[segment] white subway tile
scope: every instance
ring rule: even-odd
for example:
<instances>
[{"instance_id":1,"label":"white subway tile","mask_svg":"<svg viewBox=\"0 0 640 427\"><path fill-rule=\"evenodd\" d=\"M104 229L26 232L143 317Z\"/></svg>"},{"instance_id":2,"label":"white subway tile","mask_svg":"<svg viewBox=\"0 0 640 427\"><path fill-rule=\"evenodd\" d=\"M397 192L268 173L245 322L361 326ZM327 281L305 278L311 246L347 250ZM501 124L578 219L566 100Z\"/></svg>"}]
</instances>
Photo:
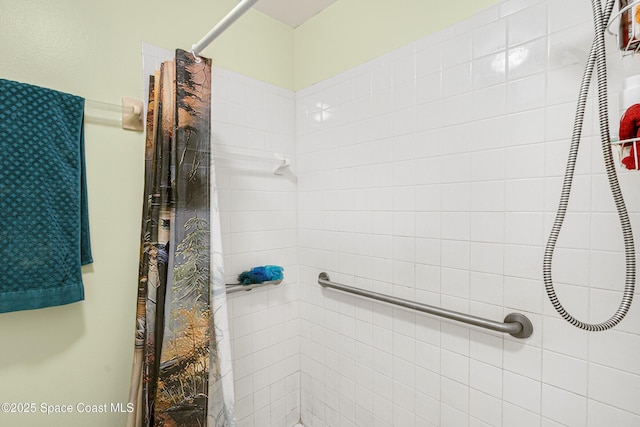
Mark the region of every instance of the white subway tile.
<instances>
[{"instance_id":1,"label":"white subway tile","mask_svg":"<svg viewBox=\"0 0 640 427\"><path fill-rule=\"evenodd\" d=\"M521 146L506 149L505 154L505 178L509 179L530 178L543 177L545 174L544 165L545 167L545 155L544 144L534 144L532 145Z\"/></svg>"},{"instance_id":2,"label":"white subway tile","mask_svg":"<svg viewBox=\"0 0 640 427\"><path fill-rule=\"evenodd\" d=\"M637 354L637 350L640 345L640 340L638 336L634 334L630 334L614 330L603 334L593 335L589 337L589 349L590 361L606 366L637 375L640 374L640 367L636 364L637 358L633 355Z\"/></svg>"},{"instance_id":3,"label":"white subway tile","mask_svg":"<svg viewBox=\"0 0 640 427\"><path fill-rule=\"evenodd\" d=\"M505 50L500 50L487 56L483 56L473 60L472 65L472 85L473 89L479 89L500 84L504 84L506 76L506 67Z\"/></svg>"},{"instance_id":4,"label":"white subway tile","mask_svg":"<svg viewBox=\"0 0 640 427\"><path fill-rule=\"evenodd\" d=\"M503 400L503 425L506 426L533 427L539 427L541 421L539 413L530 411L515 405L509 403Z\"/></svg>"},{"instance_id":5,"label":"white subway tile","mask_svg":"<svg viewBox=\"0 0 640 427\"><path fill-rule=\"evenodd\" d=\"M429 74L435 73L440 71L442 62L441 55L441 44L435 44L437 45L430 46L418 51L416 54L416 76L419 77Z\"/></svg>"},{"instance_id":6,"label":"white subway tile","mask_svg":"<svg viewBox=\"0 0 640 427\"><path fill-rule=\"evenodd\" d=\"M393 268L392 283L408 287L413 287L415 282L415 271L413 263L398 261L393 261Z\"/></svg>"},{"instance_id":7,"label":"white subway tile","mask_svg":"<svg viewBox=\"0 0 640 427\"><path fill-rule=\"evenodd\" d=\"M517 46L511 46L507 51L507 74L511 80L535 74L544 73L547 68L547 38L543 38Z\"/></svg>"},{"instance_id":8,"label":"white subway tile","mask_svg":"<svg viewBox=\"0 0 640 427\"><path fill-rule=\"evenodd\" d=\"M506 111L507 100L506 93L506 88L504 84L500 84L490 87L474 90L472 94L472 109L473 111L472 118L478 120L490 118L503 115ZM487 146L489 143L485 143L483 147Z\"/></svg>"},{"instance_id":9,"label":"white subway tile","mask_svg":"<svg viewBox=\"0 0 640 427\"><path fill-rule=\"evenodd\" d=\"M426 368L416 367L416 371L415 373L416 377L415 382L417 391L439 401L441 393L441 377L438 372L433 371L431 366Z\"/></svg>"},{"instance_id":10,"label":"white subway tile","mask_svg":"<svg viewBox=\"0 0 640 427\"><path fill-rule=\"evenodd\" d=\"M584 249L590 247L590 236L587 230L590 230L591 214L579 212L574 213L568 212L565 217L560 235L557 244L558 248ZM551 227L552 216L547 214L545 231L550 231ZM575 283L573 280L568 283ZM553 215L553 219L555 219L555 215Z\"/></svg>"},{"instance_id":11,"label":"white subway tile","mask_svg":"<svg viewBox=\"0 0 640 427\"><path fill-rule=\"evenodd\" d=\"M402 407L402 404L407 404L407 402L401 399L399 405L394 405L393 412L393 424L396 425L416 426L415 421L415 413L413 409L409 410ZM412 404L415 403L411 399Z\"/></svg>"},{"instance_id":12,"label":"white subway tile","mask_svg":"<svg viewBox=\"0 0 640 427\"><path fill-rule=\"evenodd\" d=\"M416 393L416 412L417 418L416 422L421 426L434 426L439 425L440 413L440 406L438 401L426 395L420 393Z\"/></svg>"},{"instance_id":13,"label":"white subway tile","mask_svg":"<svg viewBox=\"0 0 640 427\"><path fill-rule=\"evenodd\" d=\"M493 243L502 243L504 240L504 214L500 212L471 212L470 217L470 230L469 237L471 241Z\"/></svg>"},{"instance_id":14,"label":"white subway tile","mask_svg":"<svg viewBox=\"0 0 640 427\"><path fill-rule=\"evenodd\" d=\"M441 401L444 407L448 406L464 413L468 412L469 397L469 393L468 389L465 385L449 379L445 377L442 377L441 382ZM450 426L454 424L446 424Z\"/></svg>"},{"instance_id":15,"label":"white subway tile","mask_svg":"<svg viewBox=\"0 0 640 427\"><path fill-rule=\"evenodd\" d=\"M554 251L554 265L552 271L554 280L559 283L576 285L585 287L589 280L589 270L583 267L589 264L590 260L590 256L589 251L572 249L559 248Z\"/></svg>"},{"instance_id":16,"label":"white subway tile","mask_svg":"<svg viewBox=\"0 0 640 427\"><path fill-rule=\"evenodd\" d=\"M590 282L593 286L603 289L622 289L625 279L625 264L624 255L619 252L613 252L591 251L590 256L589 274Z\"/></svg>"},{"instance_id":17,"label":"white subway tile","mask_svg":"<svg viewBox=\"0 0 640 427\"><path fill-rule=\"evenodd\" d=\"M443 295L448 295L466 299L469 298L469 274L468 270L448 268L441 268L441 291Z\"/></svg>"},{"instance_id":18,"label":"white subway tile","mask_svg":"<svg viewBox=\"0 0 640 427\"><path fill-rule=\"evenodd\" d=\"M542 245L543 241L544 223L544 215L541 213L533 213L507 212L505 215L505 242L510 244L531 245Z\"/></svg>"},{"instance_id":19,"label":"white subway tile","mask_svg":"<svg viewBox=\"0 0 640 427\"><path fill-rule=\"evenodd\" d=\"M538 313L542 312L542 299L543 297L539 291L539 281L513 277L505 277L504 282L504 305L509 308Z\"/></svg>"},{"instance_id":20,"label":"white subway tile","mask_svg":"<svg viewBox=\"0 0 640 427\"><path fill-rule=\"evenodd\" d=\"M503 338L481 332L472 331L470 335L471 336L470 345L470 355L473 359L498 367L502 367L502 360Z\"/></svg>"},{"instance_id":21,"label":"white subway tile","mask_svg":"<svg viewBox=\"0 0 640 427\"><path fill-rule=\"evenodd\" d=\"M487 424L477 424L479 425L495 427L500 427L502 424L502 403L501 399L489 395L473 389L470 390L469 411L472 416ZM473 422L473 418L470 422Z\"/></svg>"},{"instance_id":22,"label":"white subway tile","mask_svg":"<svg viewBox=\"0 0 640 427\"><path fill-rule=\"evenodd\" d=\"M441 418L441 425L444 426L451 427L465 425L468 421L468 416L466 413L467 409L461 410L448 405L441 402L440 408ZM462 399L462 397L459 398Z\"/></svg>"},{"instance_id":23,"label":"white subway tile","mask_svg":"<svg viewBox=\"0 0 640 427\"><path fill-rule=\"evenodd\" d=\"M571 111L571 117L575 116L575 110L578 98L578 94L584 70L582 61L576 64L570 63L548 71L547 76L547 102L551 110L556 104L561 105L573 106L573 111ZM567 128L572 129L574 120L570 119L560 123L564 132L563 137L571 137L571 131L566 131ZM569 62L572 60L555 58L550 52L549 62L551 67L551 61L565 61ZM555 118L558 123L565 115L555 116L550 115L549 118ZM556 134L550 133L547 137L554 139ZM586 52L584 57L588 57L588 52ZM566 54L567 50L561 53ZM560 55L559 51L556 55Z\"/></svg>"},{"instance_id":24,"label":"white subway tile","mask_svg":"<svg viewBox=\"0 0 640 427\"><path fill-rule=\"evenodd\" d=\"M592 13L590 8L580 7L584 4L574 0L561 2L549 2L549 30L551 33L579 24L587 23L592 21Z\"/></svg>"},{"instance_id":25,"label":"white subway tile","mask_svg":"<svg viewBox=\"0 0 640 427\"><path fill-rule=\"evenodd\" d=\"M440 252L441 250L440 264L444 267L463 269L469 269L469 242L454 240L442 240L440 243Z\"/></svg>"},{"instance_id":26,"label":"white subway tile","mask_svg":"<svg viewBox=\"0 0 640 427\"><path fill-rule=\"evenodd\" d=\"M540 212L544 210L544 179L522 179L520 180L509 180L505 181L505 210L511 212Z\"/></svg>"},{"instance_id":27,"label":"white subway tile","mask_svg":"<svg viewBox=\"0 0 640 427\"><path fill-rule=\"evenodd\" d=\"M442 88L441 73L437 72L420 77L416 80L415 85L416 96L415 101L417 105L436 101L440 99L442 95Z\"/></svg>"},{"instance_id":28,"label":"white subway tile","mask_svg":"<svg viewBox=\"0 0 640 427\"><path fill-rule=\"evenodd\" d=\"M502 274L491 274L471 271L470 274L470 297L472 301L483 302L489 304L496 305L501 303L503 298L503 283L504 279Z\"/></svg>"},{"instance_id":29,"label":"white subway tile","mask_svg":"<svg viewBox=\"0 0 640 427\"><path fill-rule=\"evenodd\" d=\"M620 251L624 250L624 243L620 236L621 234L619 221L616 214L598 213L593 213L591 217L591 246L594 250L611 251Z\"/></svg>"},{"instance_id":30,"label":"white subway tile","mask_svg":"<svg viewBox=\"0 0 640 427\"><path fill-rule=\"evenodd\" d=\"M592 175L591 180L591 210L595 212L606 213L611 213L616 211L615 204L612 197L610 196L611 192L606 175L600 174ZM625 195L625 199L632 199Z\"/></svg>"},{"instance_id":31,"label":"white subway tile","mask_svg":"<svg viewBox=\"0 0 640 427\"><path fill-rule=\"evenodd\" d=\"M473 182L471 185L471 210L475 212L479 211L490 212L500 212L504 211L505 201L505 190L503 181L488 181L484 182Z\"/></svg>"},{"instance_id":32,"label":"white subway tile","mask_svg":"<svg viewBox=\"0 0 640 427\"><path fill-rule=\"evenodd\" d=\"M544 329L543 340L543 346L545 349L581 359L586 360L588 356L588 333L581 330L577 330L571 325L562 319L557 318L543 317L543 324Z\"/></svg>"},{"instance_id":33,"label":"white subway tile","mask_svg":"<svg viewBox=\"0 0 640 427\"><path fill-rule=\"evenodd\" d=\"M542 374L542 352L540 348L533 346L523 344L520 342L515 342L507 340L504 345L504 369L527 377L536 381L540 381Z\"/></svg>"},{"instance_id":34,"label":"white subway tile","mask_svg":"<svg viewBox=\"0 0 640 427\"><path fill-rule=\"evenodd\" d=\"M622 291L608 291L591 288L590 291L592 300L599 302L591 306L590 319L600 322L604 319L609 319L619 306L622 296ZM616 331L625 332L636 334L640 333L640 323L637 321L639 313L634 304L631 308L623 320L616 327ZM621 288L621 284L617 285Z\"/></svg>"},{"instance_id":35,"label":"white subway tile","mask_svg":"<svg viewBox=\"0 0 640 427\"><path fill-rule=\"evenodd\" d=\"M392 105L394 110L401 110L416 106L416 85L414 80L410 80L410 81L397 85L392 88Z\"/></svg>"},{"instance_id":36,"label":"white subway tile","mask_svg":"<svg viewBox=\"0 0 640 427\"><path fill-rule=\"evenodd\" d=\"M484 243L477 243L473 242L470 246L470 261L469 266L472 271L485 273L502 274L503 270L504 255L503 254L503 246L498 244Z\"/></svg>"},{"instance_id":37,"label":"white subway tile","mask_svg":"<svg viewBox=\"0 0 640 427\"><path fill-rule=\"evenodd\" d=\"M448 155L442 157L442 182L445 183L466 182L471 180L471 153L464 153L462 154Z\"/></svg>"},{"instance_id":38,"label":"white subway tile","mask_svg":"<svg viewBox=\"0 0 640 427\"><path fill-rule=\"evenodd\" d=\"M540 142L545 140L545 108L538 108L521 112L508 114L506 118L506 146L513 146L529 144Z\"/></svg>"},{"instance_id":39,"label":"white subway tile","mask_svg":"<svg viewBox=\"0 0 640 427\"><path fill-rule=\"evenodd\" d=\"M588 408L587 427L595 427L603 425L613 425L623 427L632 427L640 424L640 416L635 414L630 413L594 400L588 400Z\"/></svg>"},{"instance_id":40,"label":"white subway tile","mask_svg":"<svg viewBox=\"0 0 640 427\"><path fill-rule=\"evenodd\" d=\"M552 352L543 351L543 371L542 378L544 383L549 384L555 387L583 396L587 394L587 362L583 360L577 359Z\"/></svg>"},{"instance_id":41,"label":"white subway tile","mask_svg":"<svg viewBox=\"0 0 640 427\"><path fill-rule=\"evenodd\" d=\"M519 11L508 16L507 21L507 33L509 46L520 43L524 43L536 38L546 35L548 18L546 1L542 3Z\"/></svg>"},{"instance_id":42,"label":"white subway tile","mask_svg":"<svg viewBox=\"0 0 640 427\"><path fill-rule=\"evenodd\" d=\"M465 62L463 63L443 70L441 83L442 89L441 93L443 97L448 97L467 92L471 89L471 62Z\"/></svg>"},{"instance_id":43,"label":"white subway tile","mask_svg":"<svg viewBox=\"0 0 640 427\"><path fill-rule=\"evenodd\" d=\"M542 268L542 257L543 253L542 248L533 246L505 245L504 275L532 279L539 279L540 272Z\"/></svg>"},{"instance_id":44,"label":"white subway tile","mask_svg":"<svg viewBox=\"0 0 640 427\"><path fill-rule=\"evenodd\" d=\"M459 326L453 323L443 322L441 325L440 343L443 349L445 349L456 352L460 354L468 356L470 343L469 342L469 328L463 325ZM455 311L468 312L468 308L464 309L461 304L457 306L451 302L454 300L451 298L442 298L442 306L451 309ZM468 307L468 302L463 300L466 304Z\"/></svg>"},{"instance_id":45,"label":"white subway tile","mask_svg":"<svg viewBox=\"0 0 640 427\"><path fill-rule=\"evenodd\" d=\"M488 23L498 20L500 17L500 9L498 5L490 7L486 7L474 15L470 20L470 22L474 28L486 25Z\"/></svg>"},{"instance_id":46,"label":"white subway tile","mask_svg":"<svg viewBox=\"0 0 640 427\"><path fill-rule=\"evenodd\" d=\"M472 42L471 32L462 30L462 31L445 40L442 44L442 68L444 69L458 65L462 63L469 62L471 58Z\"/></svg>"},{"instance_id":47,"label":"white subway tile","mask_svg":"<svg viewBox=\"0 0 640 427\"><path fill-rule=\"evenodd\" d=\"M472 106L472 93L463 93L463 94L452 96L441 101L438 106L441 110L438 126L447 126L463 124L471 121L474 113ZM432 129L432 127L420 127L419 125L418 130Z\"/></svg>"},{"instance_id":48,"label":"white subway tile","mask_svg":"<svg viewBox=\"0 0 640 427\"><path fill-rule=\"evenodd\" d=\"M589 289L584 286L569 285L560 282L554 281L554 288L556 289L556 293L561 296L560 300L572 315L576 318L587 322L589 318ZM543 314L550 316L556 316L556 311L552 306L549 299L546 295L543 301Z\"/></svg>"},{"instance_id":49,"label":"white subway tile","mask_svg":"<svg viewBox=\"0 0 640 427\"><path fill-rule=\"evenodd\" d=\"M472 388L497 398L502 399L502 381L503 373L501 369L491 365L474 360L470 360L470 377L469 384Z\"/></svg>"},{"instance_id":50,"label":"white subway tile","mask_svg":"<svg viewBox=\"0 0 640 427\"><path fill-rule=\"evenodd\" d=\"M541 387L539 382L523 376L508 371L504 371L503 376L503 400L535 413L539 410L541 402Z\"/></svg>"},{"instance_id":51,"label":"white subway tile","mask_svg":"<svg viewBox=\"0 0 640 427\"><path fill-rule=\"evenodd\" d=\"M507 84L507 112L510 113L522 112L528 110L544 107L546 90L546 77L545 73L534 74L534 75L517 80L510 80Z\"/></svg>"},{"instance_id":52,"label":"white subway tile","mask_svg":"<svg viewBox=\"0 0 640 427\"><path fill-rule=\"evenodd\" d=\"M491 149L502 148L508 145L507 134L507 123L504 116L497 116L491 118L475 121L472 128L473 134L479 137L478 138L471 148L474 150L487 150Z\"/></svg>"},{"instance_id":53,"label":"white subway tile","mask_svg":"<svg viewBox=\"0 0 640 427\"><path fill-rule=\"evenodd\" d=\"M463 384L469 384L469 374L470 370L469 365L469 357L452 352L442 350L441 359L441 368L440 372L442 376Z\"/></svg>"},{"instance_id":54,"label":"white subway tile","mask_svg":"<svg viewBox=\"0 0 640 427\"><path fill-rule=\"evenodd\" d=\"M439 293L441 280L441 272L439 266L420 264L416 264L415 268L416 282L416 297L418 300L423 293Z\"/></svg>"},{"instance_id":55,"label":"white subway tile","mask_svg":"<svg viewBox=\"0 0 640 427\"><path fill-rule=\"evenodd\" d=\"M566 168L569 149L571 144L572 118L575 108L571 103L566 103L547 108L547 138L552 140L557 139L558 141L547 143L546 164L547 175L554 175L563 176ZM582 173L590 171L591 163L591 151L584 144L580 146L578 160L575 165L580 167L579 171Z\"/></svg>"},{"instance_id":56,"label":"white subway tile","mask_svg":"<svg viewBox=\"0 0 640 427\"><path fill-rule=\"evenodd\" d=\"M584 176L574 176L574 180L571 193L571 212L590 212L591 195L591 176L586 175ZM558 177L552 178L545 178L545 211L556 212L559 203L562 186L562 178Z\"/></svg>"},{"instance_id":57,"label":"white subway tile","mask_svg":"<svg viewBox=\"0 0 640 427\"><path fill-rule=\"evenodd\" d=\"M502 50L506 47L506 20L496 20L483 26L474 29L472 41L473 54L473 58L479 58L496 52Z\"/></svg>"},{"instance_id":58,"label":"white subway tile","mask_svg":"<svg viewBox=\"0 0 640 427\"><path fill-rule=\"evenodd\" d=\"M469 240L469 235L470 213L466 212L448 212L441 215L441 232L440 237L444 239L461 240Z\"/></svg>"},{"instance_id":59,"label":"white subway tile","mask_svg":"<svg viewBox=\"0 0 640 427\"><path fill-rule=\"evenodd\" d=\"M494 150L476 151L471 154L471 179L474 181L497 180L504 178L504 159L505 153L503 149Z\"/></svg>"},{"instance_id":60,"label":"white subway tile","mask_svg":"<svg viewBox=\"0 0 640 427\"><path fill-rule=\"evenodd\" d=\"M631 171L628 173L621 173L619 176L620 185L623 190L626 205L630 212L634 212L637 213L640 209L640 197L634 193L636 192L625 190L630 189L635 185L637 185L638 177L635 172Z\"/></svg>"},{"instance_id":61,"label":"white subway tile","mask_svg":"<svg viewBox=\"0 0 640 427\"><path fill-rule=\"evenodd\" d=\"M461 153L467 153L476 149L481 144L483 140L482 136L477 134L477 130L472 126L471 122L455 122L457 123L452 123L442 129L442 134L441 153L443 156L448 155L453 155Z\"/></svg>"},{"instance_id":62,"label":"white subway tile","mask_svg":"<svg viewBox=\"0 0 640 427\"><path fill-rule=\"evenodd\" d=\"M542 388L542 408L541 413L543 417L556 421L562 425L587 425L587 401L586 396L578 395L543 383Z\"/></svg>"},{"instance_id":63,"label":"white subway tile","mask_svg":"<svg viewBox=\"0 0 640 427\"><path fill-rule=\"evenodd\" d=\"M470 201L471 183L453 183L451 184L444 184L442 187L442 211L468 211L470 208Z\"/></svg>"},{"instance_id":64,"label":"white subway tile","mask_svg":"<svg viewBox=\"0 0 640 427\"><path fill-rule=\"evenodd\" d=\"M419 238L440 238L441 232L440 234L441 226L440 213L434 212L418 212L415 214L416 226L416 231L415 236Z\"/></svg>"},{"instance_id":65,"label":"white subway tile","mask_svg":"<svg viewBox=\"0 0 640 427\"><path fill-rule=\"evenodd\" d=\"M393 234L396 236L402 236L411 237L415 236L416 224L416 218L414 212L392 212L393 230Z\"/></svg>"},{"instance_id":66,"label":"white subway tile","mask_svg":"<svg viewBox=\"0 0 640 427\"><path fill-rule=\"evenodd\" d=\"M390 426L392 425L393 415L392 404L392 400L379 395L374 393L374 415L379 418Z\"/></svg>"}]
</instances>

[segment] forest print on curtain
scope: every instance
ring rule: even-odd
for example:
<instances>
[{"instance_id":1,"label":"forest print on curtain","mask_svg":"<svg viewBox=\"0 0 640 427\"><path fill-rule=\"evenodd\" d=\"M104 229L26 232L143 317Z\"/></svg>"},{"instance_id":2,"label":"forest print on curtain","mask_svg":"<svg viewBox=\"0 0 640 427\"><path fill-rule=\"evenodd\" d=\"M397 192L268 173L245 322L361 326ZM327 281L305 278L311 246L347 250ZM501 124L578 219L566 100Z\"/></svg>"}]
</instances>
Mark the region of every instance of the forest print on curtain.
<instances>
[{"instance_id":1,"label":"forest print on curtain","mask_svg":"<svg viewBox=\"0 0 640 427\"><path fill-rule=\"evenodd\" d=\"M156 75L150 77L145 158L145 174L135 339L135 349L130 396L136 410L129 415L127 427L163 426L168 427L232 427L236 425L234 407L226 302L221 260L220 229L213 167L210 158L211 60L197 57L183 50L177 50L175 60L164 62Z\"/></svg>"}]
</instances>

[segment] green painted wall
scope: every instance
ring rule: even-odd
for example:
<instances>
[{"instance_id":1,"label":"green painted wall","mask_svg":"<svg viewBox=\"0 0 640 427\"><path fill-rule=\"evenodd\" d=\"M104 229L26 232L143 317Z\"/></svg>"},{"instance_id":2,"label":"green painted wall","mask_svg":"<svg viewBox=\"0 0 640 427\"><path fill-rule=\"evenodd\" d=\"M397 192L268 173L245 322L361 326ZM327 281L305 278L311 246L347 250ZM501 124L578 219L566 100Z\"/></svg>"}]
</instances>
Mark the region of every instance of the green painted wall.
<instances>
[{"instance_id":1,"label":"green painted wall","mask_svg":"<svg viewBox=\"0 0 640 427\"><path fill-rule=\"evenodd\" d=\"M295 89L299 90L365 62L467 18L490 5L498 3L498 0L460 0L452 2L428 0L340 0L294 30Z\"/></svg>"},{"instance_id":2,"label":"green painted wall","mask_svg":"<svg viewBox=\"0 0 640 427\"><path fill-rule=\"evenodd\" d=\"M22 427L43 426L85 427L125 426L125 414L79 414L75 405L81 403L100 405L127 401L133 347L143 168L143 134L120 130L118 114L107 113L86 117L86 147L91 233L95 264L84 269L86 300L80 303L39 310L0 314L0 402L36 403L36 414L0 414L0 426ZM119 104L121 96L140 98L142 94L141 42L145 41L167 48L190 48L236 4L233 0L193 0L181 3L173 1L0 0L0 78L16 80L77 94L88 99ZM287 88L293 88L292 29L253 10L202 53L213 58L216 65ZM42 403L53 405L72 405L74 413L45 415L39 412ZM34 257L53 255L34 253Z\"/></svg>"}]
</instances>

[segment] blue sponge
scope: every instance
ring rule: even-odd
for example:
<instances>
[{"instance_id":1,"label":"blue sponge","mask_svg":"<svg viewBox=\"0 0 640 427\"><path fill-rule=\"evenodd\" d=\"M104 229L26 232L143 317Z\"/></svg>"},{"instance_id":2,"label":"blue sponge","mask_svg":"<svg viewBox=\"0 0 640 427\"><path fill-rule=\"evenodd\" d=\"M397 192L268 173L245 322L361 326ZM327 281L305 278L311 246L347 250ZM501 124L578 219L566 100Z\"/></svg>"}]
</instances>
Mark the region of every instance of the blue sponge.
<instances>
[{"instance_id":1,"label":"blue sponge","mask_svg":"<svg viewBox=\"0 0 640 427\"><path fill-rule=\"evenodd\" d=\"M238 276L238 280L240 284L247 285L251 284L262 283L266 281L274 281L283 279L283 268L279 266L267 265L265 266L253 267L250 271L246 271L242 273Z\"/></svg>"}]
</instances>

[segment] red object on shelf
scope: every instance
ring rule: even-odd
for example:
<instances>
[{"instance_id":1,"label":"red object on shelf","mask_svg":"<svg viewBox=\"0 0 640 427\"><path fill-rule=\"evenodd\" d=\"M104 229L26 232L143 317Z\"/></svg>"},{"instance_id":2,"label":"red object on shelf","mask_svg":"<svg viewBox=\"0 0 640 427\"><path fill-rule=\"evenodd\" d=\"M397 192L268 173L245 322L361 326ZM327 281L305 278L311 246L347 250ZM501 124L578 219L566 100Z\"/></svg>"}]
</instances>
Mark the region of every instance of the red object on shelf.
<instances>
[{"instance_id":1,"label":"red object on shelf","mask_svg":"<svg viewBox=\"0 0 640 427\"><path fill-rule=\"evenodd\" d=\"M634 104L627 109L621 118L619 132L619 139L620 141L628 139L639 138L640 136L640 104ZM640 154L639 152L640 148L638 145L639 141L631 143L631 149L629 155L623 158L622 162L627 169L640 169L640 165L638 163L637 158Z\"/></svg>"}]
</instances>

